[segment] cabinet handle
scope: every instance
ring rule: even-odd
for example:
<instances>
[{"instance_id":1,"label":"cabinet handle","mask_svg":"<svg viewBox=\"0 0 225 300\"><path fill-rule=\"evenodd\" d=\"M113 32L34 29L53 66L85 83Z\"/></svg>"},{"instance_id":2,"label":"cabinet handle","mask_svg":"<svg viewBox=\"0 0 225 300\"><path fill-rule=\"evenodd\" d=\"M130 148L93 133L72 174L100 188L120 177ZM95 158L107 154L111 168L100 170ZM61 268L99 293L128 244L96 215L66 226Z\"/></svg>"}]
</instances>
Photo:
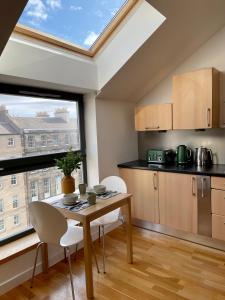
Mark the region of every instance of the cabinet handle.
<instances>
[{"instance_id":1,"label":"cabinet handle","mask_svg":"<svg viewBox=\"0 0 225 300\"><path fill-rule=\"evenodd\" d=\"M207 126L210 127L210 125L211 121L210 123L211 109L209 108L207 108Z\"/></svg>"},{"instance_id":2,"label":"cabinet handle","mask_svg":"<svg viewBox=\"0 0 225 300\"><path fill-rule=\"evenodd\" d=\"M145 127L145 130L155 129L159 129L161 127L159 126L154 126L152 127Z\"/></svg>"},{"instance_id":3,"label":"cabinet handle","mask_svg":"<svg viewBox=\"0 0 225 300\"><path fill-rule=\"evenodd\" d=\"M192 195L195 196L196 196L195 187L196 178L194 177L192 177Z\"/></svg>"},{"instance_id":4,"label":"cabinet handle","mask_svg":"<svg viewBox=\"0 0 225 300\"><path fill-rule=\"evenodd\" d=\"M154 190L157 190L157 173L154 173L153 176L153 182Z\"/></svg>"}]
</instances>

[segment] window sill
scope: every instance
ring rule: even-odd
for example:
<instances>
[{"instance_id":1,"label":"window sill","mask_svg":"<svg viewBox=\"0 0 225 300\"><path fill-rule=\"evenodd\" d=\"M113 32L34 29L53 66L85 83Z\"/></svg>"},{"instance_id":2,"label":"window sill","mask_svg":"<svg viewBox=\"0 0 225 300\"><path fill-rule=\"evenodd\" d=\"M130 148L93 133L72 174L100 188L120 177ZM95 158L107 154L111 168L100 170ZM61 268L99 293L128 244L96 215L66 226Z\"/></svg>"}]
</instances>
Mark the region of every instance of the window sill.
<instances>
[{"instance_id":1,"label":"window sill","mask_svg":"<svg viewBox=\"0 0 225 300\"><path fill-rule=\"evenodd\" d=\"M39 239L36 233L33 233L29 235L12 242L3 246L1 246L0 261L0 265L5 263L35 248L39 241Z\"/></svg>"}]
</instances>

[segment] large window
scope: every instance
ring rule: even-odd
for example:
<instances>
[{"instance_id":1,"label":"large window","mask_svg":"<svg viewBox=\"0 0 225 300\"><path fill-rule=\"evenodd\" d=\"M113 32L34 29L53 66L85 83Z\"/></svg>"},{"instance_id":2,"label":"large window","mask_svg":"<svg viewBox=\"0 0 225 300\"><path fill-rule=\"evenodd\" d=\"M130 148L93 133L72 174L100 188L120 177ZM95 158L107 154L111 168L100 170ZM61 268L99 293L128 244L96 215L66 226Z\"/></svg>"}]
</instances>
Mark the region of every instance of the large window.
<instances>
[{"instance_id":1,"label":"large window","mask_svg":"<svg viewBox=\"0 0 225 300\"><path fill-rule=\"evenodd\" d=\"M0 210L1 214L0 225L0 245L25 235L32 231L28 210L29 202L34 201L40 201L53 196L61 194L61 179L63 175L59 169L55 166L55 159L64 156L70 147L75 151L81 151L85 158L85 146L83 121L83 103L81 95L55 91L30 88L0 84L1 89L0 98L0 144L12 145L11 137L7 136L7 129L11 135L15 136L16 142L13 147L9 147L0 151L0 178L1 188ZM79 172L75 174L77 186L81 181L86 181L86 165L84 160L83 167ZM3 203L2 198L5 201L3 209Z\"/></svg>"}]
</instances>

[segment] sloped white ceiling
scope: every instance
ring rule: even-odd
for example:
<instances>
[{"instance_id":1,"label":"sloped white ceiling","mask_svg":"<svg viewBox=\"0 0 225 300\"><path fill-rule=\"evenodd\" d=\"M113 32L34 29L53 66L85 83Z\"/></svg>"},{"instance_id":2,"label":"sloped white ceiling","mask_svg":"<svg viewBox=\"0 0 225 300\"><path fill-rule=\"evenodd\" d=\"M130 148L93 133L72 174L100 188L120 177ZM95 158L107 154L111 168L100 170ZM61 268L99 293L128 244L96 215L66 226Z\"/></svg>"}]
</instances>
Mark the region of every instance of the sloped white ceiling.
<instances>
[{"instance_id":1,"label":"sloped white ceiling","mask_svg":"<svg viewBox=\"0 0 225 300\"><path fill-rule=\"evenodd\" d=\"M106 85L101 90L97 98L105 99L134 101L136 102L140 99L165 77L185 59L191 55L195 51L215 33L225 25L225 0L167 0L148 0L148 2L166 17L166 20L160 27L128 61Z\"/></svg>"}]
</instances>

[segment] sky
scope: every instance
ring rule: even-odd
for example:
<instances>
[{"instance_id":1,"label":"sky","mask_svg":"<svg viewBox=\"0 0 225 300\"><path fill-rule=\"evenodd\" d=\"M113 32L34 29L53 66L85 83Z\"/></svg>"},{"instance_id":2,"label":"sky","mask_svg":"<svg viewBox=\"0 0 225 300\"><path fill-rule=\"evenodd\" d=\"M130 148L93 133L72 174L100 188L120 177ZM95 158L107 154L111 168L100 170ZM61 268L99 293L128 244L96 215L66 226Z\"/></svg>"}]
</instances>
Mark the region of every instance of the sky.
<instances>
[{"instance_id":1,"label":"sky","mask_svg":"<svg viewBox=\"0 0 225 300\"><path fill-rule=\"evenodd\" d=\"M43 99L30 97L18 96L0 94L0 106L4 105L8 111L10 116L19 117L35 117L37 112L47 112L52 118L56 109L63 108L67 108L68 111L71 118L74 118L77 114L77 106L76 102L67 101L50 99Z\"/></svg>"},{"instance_id":2,"label":"sky","mask_svg":"<svg viewBox=\"0 0 225 300\"><path fill-rule=\"evenodd\" d=\"M98 37L116 14L123 4L127 2L126 0L29 0L18 23L32 28L41 31L41 32L50 34L58 38L71 42L84 48L89 49Z\"/></svg>"}]
</instances>

